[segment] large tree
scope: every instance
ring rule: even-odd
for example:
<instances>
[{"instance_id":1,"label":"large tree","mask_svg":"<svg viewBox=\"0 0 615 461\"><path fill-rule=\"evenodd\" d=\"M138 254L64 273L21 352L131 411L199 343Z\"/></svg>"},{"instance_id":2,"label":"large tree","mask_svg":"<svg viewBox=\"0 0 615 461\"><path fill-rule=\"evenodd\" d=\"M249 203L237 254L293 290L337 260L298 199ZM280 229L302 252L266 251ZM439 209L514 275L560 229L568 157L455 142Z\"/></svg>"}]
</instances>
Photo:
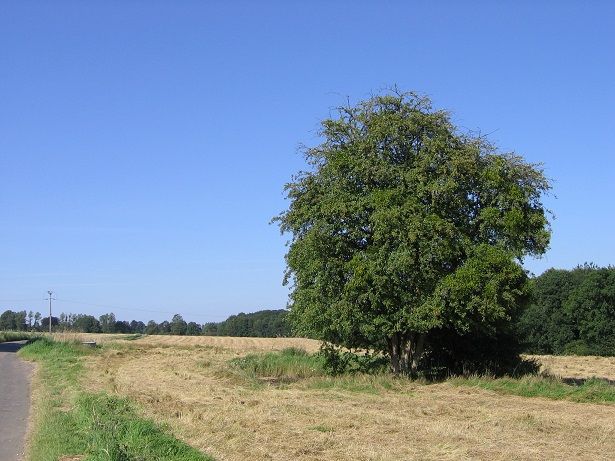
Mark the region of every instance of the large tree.
<instances>
[{"instance_id":1,"label":"large tree","mask_svg":"<svg viewBox=\"0 0 615 461\"><path fill-rule=\"evenodd\" d=\"M337 116L324 120L319 131L323 143L301 149L309 167L286 185L290 207L275 218L282 232L290 234L285 282L294 285L289 304L289 317L299 332L339 346L380 351L390 356L392 370L398 374L416 371L425 351L438 346L429 341L432 332L450 331L460 335L475 333L490 336L513 315L528 292L528 279L520 263L525 256L545 253L550 239L550 226L540 197L551 188L540 166L527 163L515 153L501 153L483 136L458 131L447 112L433 109L429 100L414 93L403 93L394 88L353 105L338 107Z\"/></svg>"},{"instance_id":2,"label":"large tree","mask_svg":"<svg viewBox=\"0 0 615 461\"><path fill-rule=\"evenodd\" d=\"M72 324L72 330L75 331L87 333L101 333L102 329L100 321L91 315L78 314L74 316Z\"/></svg>"},{"instance_id":3,"label":"large tree","mask_svg":"<svg viewBox=\"0 0 615 461\"><path fill-rule=\"evenodd\" d=\"M172 319L170 326L170 332L174 335L185 335L187 330L187 324L183 318L180 314L175 314Z\"/></svg>"},{"instance_id":4,"label":"large tree","mask_svg":"<svg viewBox=\"0 0 615 461\"><path fill-rule=\"evenodd\" d=\"M117 320L113 312L101 315L98 319L101 327L102 333L116 333L116 324Z\"/></svg>"}]
</instances>

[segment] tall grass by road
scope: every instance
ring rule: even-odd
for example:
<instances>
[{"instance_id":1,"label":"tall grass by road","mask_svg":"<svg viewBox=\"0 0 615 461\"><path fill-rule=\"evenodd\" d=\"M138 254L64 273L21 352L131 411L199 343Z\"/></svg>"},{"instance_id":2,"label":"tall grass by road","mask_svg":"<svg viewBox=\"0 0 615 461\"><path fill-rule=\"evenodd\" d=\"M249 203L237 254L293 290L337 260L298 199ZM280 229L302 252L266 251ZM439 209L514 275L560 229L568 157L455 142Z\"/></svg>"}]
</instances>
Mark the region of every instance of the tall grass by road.
<instances>
[{"instance_id":1,"label":"tall grass by road","mask_svg":"<svg viewBox=\"0 0 615 461\"><path fill-rule=\"evenodd\" d=\"M30 339L32 337L32 333L28 332L20 332L4 331L0 331L0 343L4 342L13 341L17 341L26 339Z\"/></svg>"},{"instance_id":2,"label":"tall grass by road","mask_svg":"<svg viewBox=\"0 0 615 461\"><path fill-rule=\"evenodd\" d=\"M56 342L48 338L39 338L20 350L21 358L38 362L39 368L34 387L34 426L29 447L30 461L56 461L60 459L79 459L97 461L206 461L214 459L172 437L154 423L139 417L128 399L101 393L82 392L84 369L81 358L86 355L100 353L96 349L74 342Z\"/></svg>"}]
</instances>

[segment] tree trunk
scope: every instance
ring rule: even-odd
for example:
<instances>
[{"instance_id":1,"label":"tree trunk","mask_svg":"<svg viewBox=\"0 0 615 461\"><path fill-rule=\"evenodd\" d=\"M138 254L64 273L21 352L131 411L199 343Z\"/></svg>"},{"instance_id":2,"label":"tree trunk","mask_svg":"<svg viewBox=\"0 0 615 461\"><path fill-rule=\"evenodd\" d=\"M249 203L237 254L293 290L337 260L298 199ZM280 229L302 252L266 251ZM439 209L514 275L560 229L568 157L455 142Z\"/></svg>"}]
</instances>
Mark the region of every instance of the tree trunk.
<instances>
[{"instance_id":1,"label":"tree trunk","mask_svg":"<svg viewBox=\"0 0 615 461\"><path fill-rule=\"evenodd\" d=\"M419 333L414 352L412 355L412 359L411 368L413 374L417 374L419 364L423 354L424 350L425 341L426 335L425 333Z\"/></svg>"},{"instance_id":2,"label":"tree trunk","mask_svg":"<svg viewBox=\"0 0 615 461\"><path fill-rule=\"evenodd\" d=\"M411 332L405 333L398 332L393 334L389 341L389 350L391 362L391 371L396 374L417 374L418 367L424 351L426 333Z\"/></svg>"}]
</instances>

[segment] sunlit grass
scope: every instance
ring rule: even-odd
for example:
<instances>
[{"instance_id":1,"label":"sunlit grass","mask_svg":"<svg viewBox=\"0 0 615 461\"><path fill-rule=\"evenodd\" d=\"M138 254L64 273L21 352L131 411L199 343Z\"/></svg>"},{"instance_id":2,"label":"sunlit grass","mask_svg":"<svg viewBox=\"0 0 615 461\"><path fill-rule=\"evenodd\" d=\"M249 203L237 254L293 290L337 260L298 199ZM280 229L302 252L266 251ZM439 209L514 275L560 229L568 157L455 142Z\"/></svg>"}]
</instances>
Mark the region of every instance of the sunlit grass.
<instances>
[{"instance_id":1,"label":"sunlit grass","mask_svg":"<svg viewBox=\"0 0 615 461\"><path fill-rule=\"evenodd\" d=\"M77 341L58 342L46 337L33 341L19 352L22 358L39 362L39 367L34 408L35 421L29 449L31 461L56 461L60 459L88 459L100 461L136 461L147 460L170 461L206 461L212 459L171 436L154 423L139 417L128 399L101 393L88 393L81 390L85 373L82 358L88 355L101 353L100 349L85 345Z\"/></svg>"},{"instance_id":2,"label":"sunlit grass","mask_svg":"<svg viewBox=\"0 0 615 461\"><path fill-rule=\"evenodd\" d=\"M250 354L241 358L233 359L230 363L231 368L242 370L246 376L257 379L262 378L275 379L281 382L287 383L296 381L302 379L325 375L322 357L317 354L310 354L303 350L295 348L288 348L281 351L262 354Z\"/></svg>"},{"instance_id":3,"label":"sunlit grass","mask_svg":"<svg viewBox=\"0 0 615 461\"><path fill-rule=\"evenodd\" d=\"M449 381L456 386L472 386L490 390L505 394L510 394L525 397L541 397L556 400L568 400L581 403L598 403L609 404L615 402L615 387L603 380L594 378L584 380L578 385L565 383L560 378L549 376L528 376L517 379L509 378L501 378L495 379L484 377L454 378Z\"/></svg>"}]
</instances>

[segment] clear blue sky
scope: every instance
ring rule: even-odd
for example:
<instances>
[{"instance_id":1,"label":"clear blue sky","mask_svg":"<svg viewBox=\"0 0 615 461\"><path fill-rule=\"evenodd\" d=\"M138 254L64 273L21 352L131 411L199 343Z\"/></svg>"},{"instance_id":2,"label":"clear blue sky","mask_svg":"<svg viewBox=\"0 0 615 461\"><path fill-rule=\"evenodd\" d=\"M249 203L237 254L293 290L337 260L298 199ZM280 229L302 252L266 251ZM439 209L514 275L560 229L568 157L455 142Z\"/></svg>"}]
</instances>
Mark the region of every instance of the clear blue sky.
<instances>
[{"instance_id":1,"label":"clear blue sky","mask_svg":"<svg viewBox=\"0 0 615 461\"><path fill-rule=\"evenodd\" d=\"M221 321L233 313L285 308L289 289L282 286L286 239L268 221L287 207L282 187L305 163L295 151L298 144L315 145L317 124L348 97L353 103L390 84L429 95L437 108L452 110L457 125L485 133L504 150L513 150L531 162L544 162L548 176L554 180L554 196L544 200L554 213L552 248L543 260L527 262L526 267L537 275L551 267L570 269L580 263L615 264L613 232L615 225L615 3L607 1L300 1L3 1L0 6L0 289L0 313L7 309L48 312L47 291L54 290L54 315L65 312L99 315L113 311L119 320L170 320L175 312L195 322Z\"/></svg>"}]
</instances>

